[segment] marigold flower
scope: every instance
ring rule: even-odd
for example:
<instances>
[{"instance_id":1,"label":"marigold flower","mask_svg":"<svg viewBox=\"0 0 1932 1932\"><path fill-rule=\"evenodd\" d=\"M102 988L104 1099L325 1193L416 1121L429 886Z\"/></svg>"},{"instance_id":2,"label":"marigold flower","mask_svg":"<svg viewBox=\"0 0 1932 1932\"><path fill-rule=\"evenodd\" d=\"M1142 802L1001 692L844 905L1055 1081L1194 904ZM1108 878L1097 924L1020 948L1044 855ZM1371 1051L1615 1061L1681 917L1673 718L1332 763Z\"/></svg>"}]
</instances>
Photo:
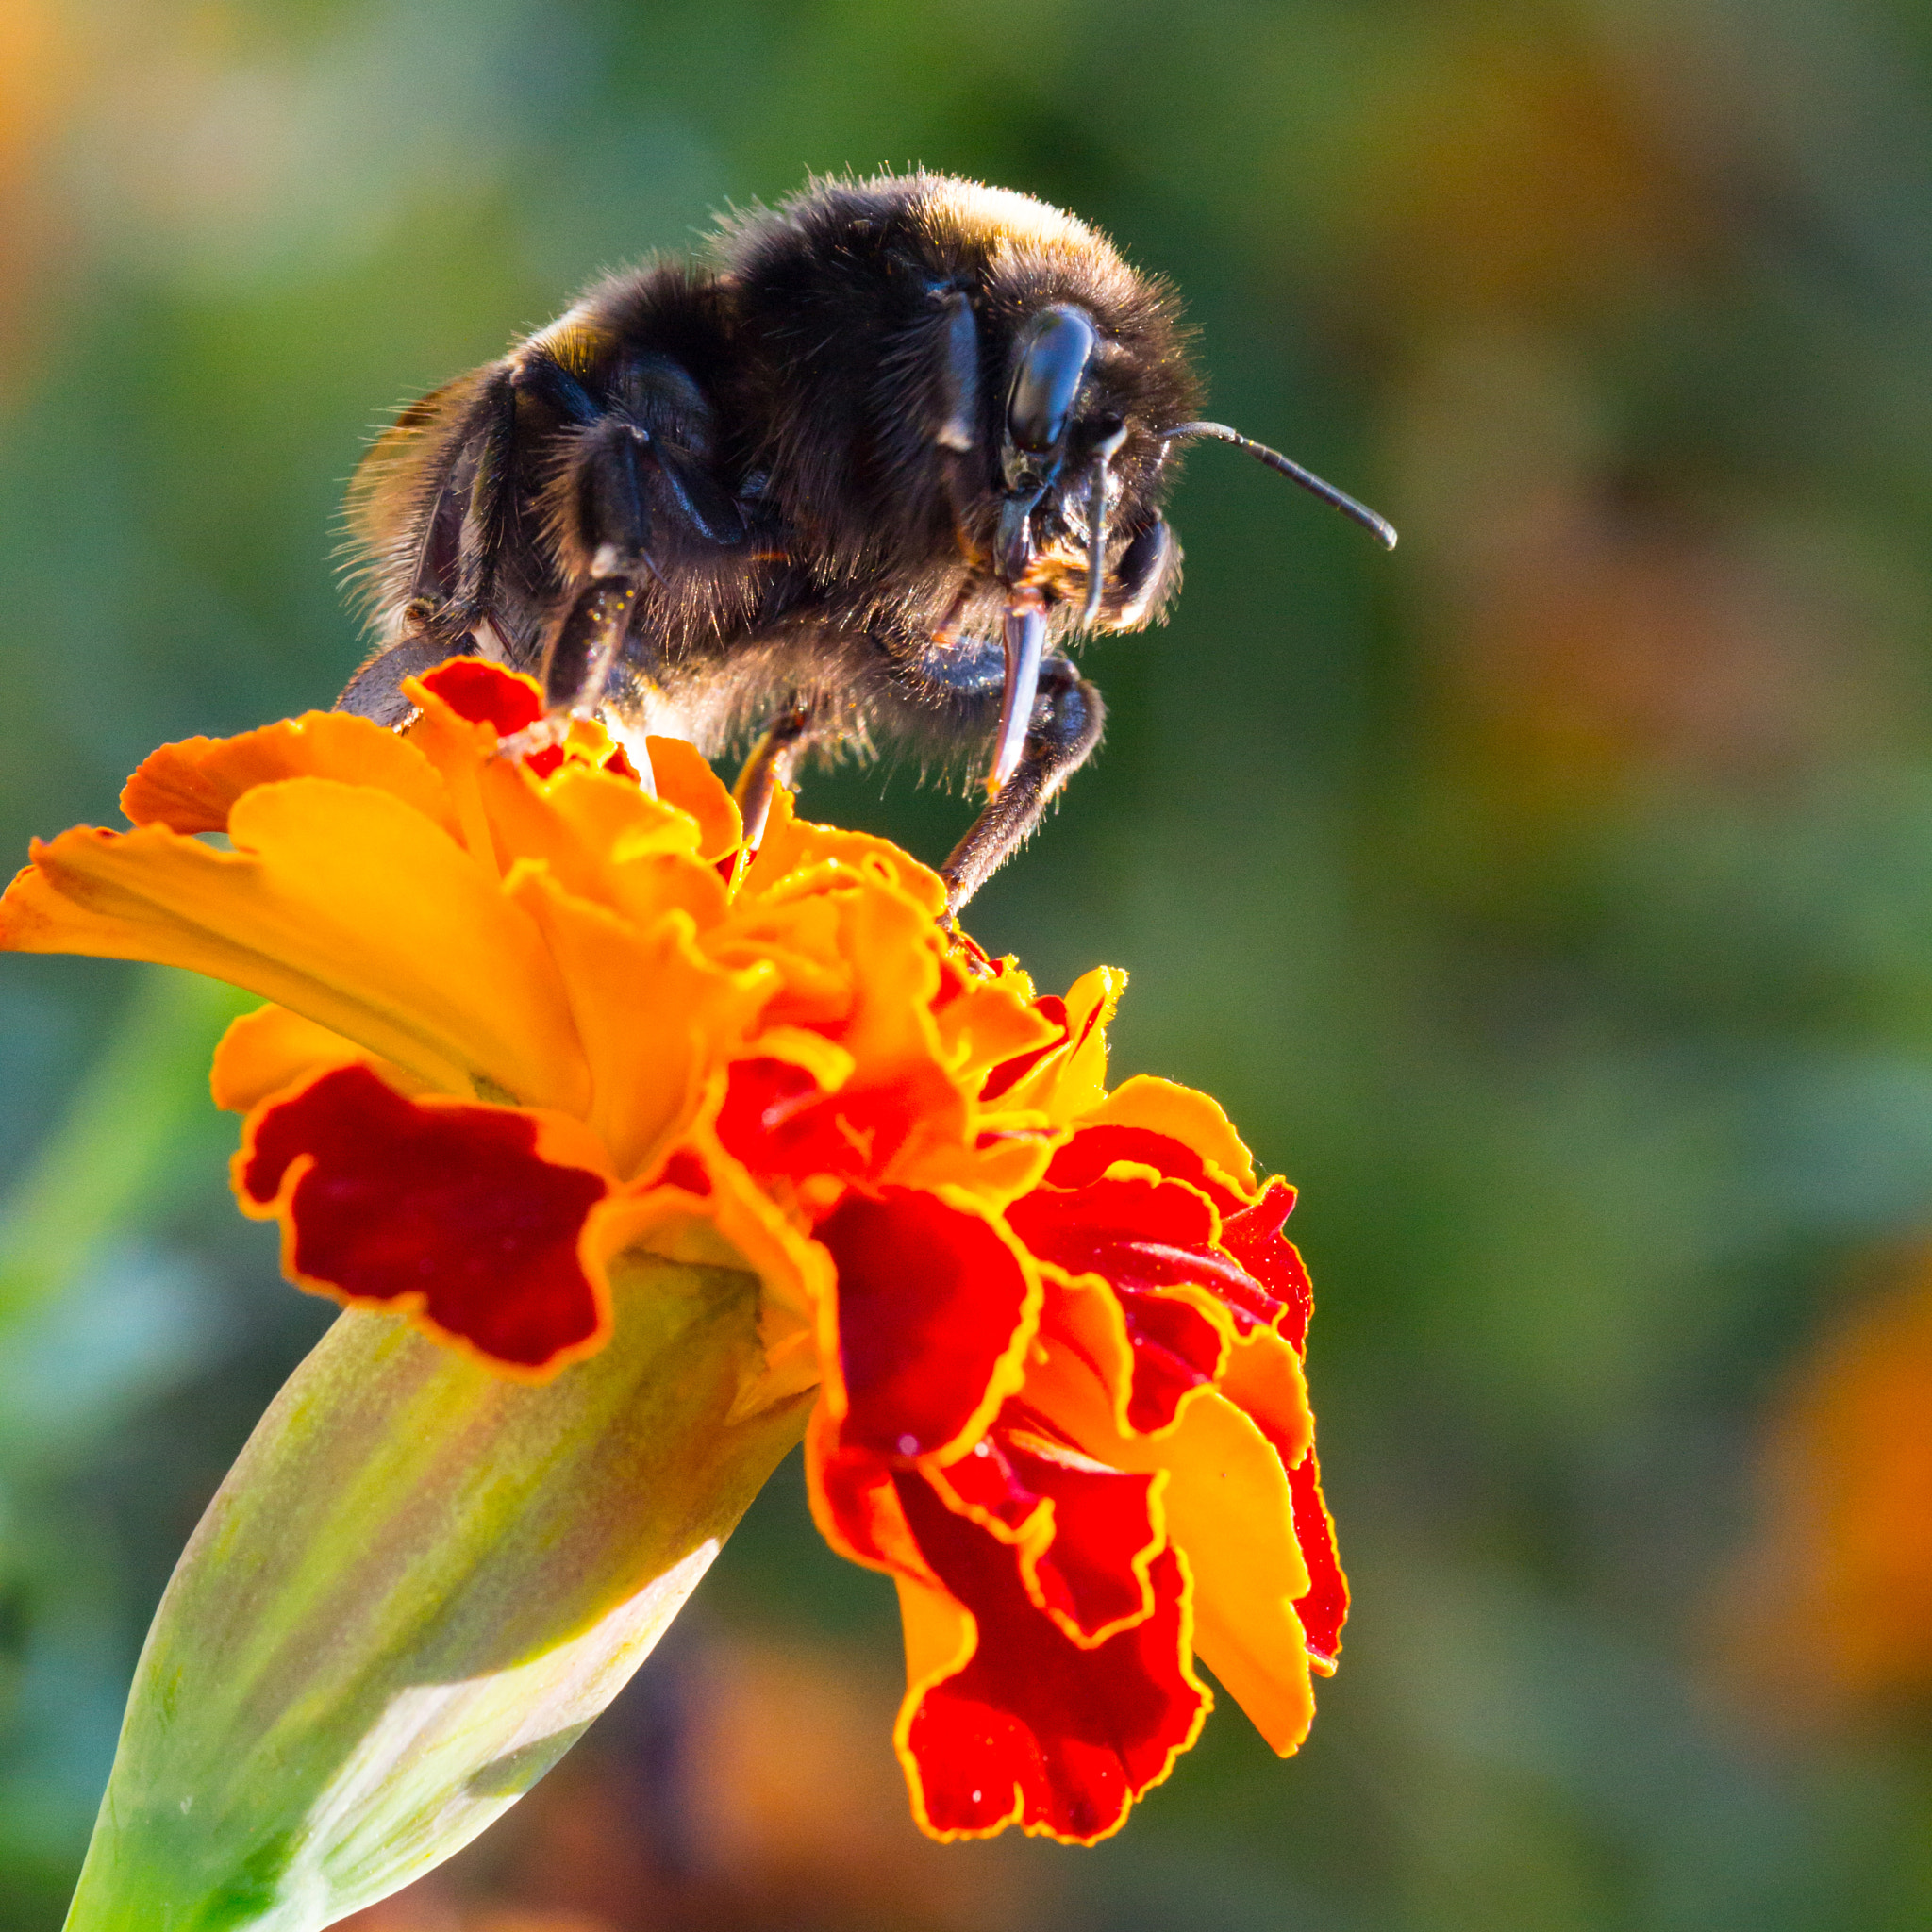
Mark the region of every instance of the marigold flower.
<instances>
[{"instance_id":1,"label":"marigold flower","mask_svg":"<svg viewBox=\"0 0 1932 1932\"><path fill-rule=\"evenodd\" d=\"M1932 1709L1932 1251L1912 1254L1903 1280L1857 1304L1812 1341L1770 1405L1762 1450L1754 1534L1734 1559L1716 1602L1721 1682L1762 1729L1790 1736L1882 1713L1924 1719Z\"/></svg>"},{"instance_id":2,"label":"marigold flower","mask_svg":"<svg viewBox=\"0 0 1932 1932\"><path fill-rule=\"evenodd\" d=\"M412 688L422 717L407 740L335 713L157 751L123 794L131 832L76 828L42 846L0 903L0 945L159 960L227 979L274 1002L235 1024L216 1054L215 1096L246 1117L232 1178L243 1212L279 1223L289 1278L351 1307L397 1313L495 1378L542 1385L606 1348L677 1269L756 1275L758 1339L717 1428L781 1416L805 1430L811 1507L833 1546L896 1581L909 1679L895 1738L920 1824L941 1839L1023 1827L1081 1843L1107 1836L1192 1740L1210 1703L1198 1656L1281 1753L1297 1747L1312 1716L1310 1672L1332 1671L1346 1595L1319 1488L1302 1359L1311 1299L1299 1257L1281 1233L1293 1191L1267 1179L1211 1099L1153 1077L1106 1089L1106 1029L1123 981L1103 968L1057 999L944 928L938 878L883 840L798 822L781 795L756 853L745 852L732 800L689 746L654 739L644 779L593 724L541 748L535 686L474 659L453 660Z\"/></svg>"}]
</instances>

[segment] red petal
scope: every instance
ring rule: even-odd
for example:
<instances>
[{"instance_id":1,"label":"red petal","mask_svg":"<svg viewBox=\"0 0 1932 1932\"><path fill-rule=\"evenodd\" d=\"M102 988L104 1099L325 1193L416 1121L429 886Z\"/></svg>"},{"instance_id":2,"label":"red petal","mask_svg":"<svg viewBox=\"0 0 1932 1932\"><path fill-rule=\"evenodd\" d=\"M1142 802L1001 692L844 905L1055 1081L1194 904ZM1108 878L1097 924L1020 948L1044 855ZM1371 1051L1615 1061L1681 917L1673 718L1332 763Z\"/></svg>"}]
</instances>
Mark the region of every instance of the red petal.
<instances>
[{"instance_id":1,"label":"red petal","mask_svg":"<svg viewBox=\"0 0 1932 1932\"><path fill-rule=\"evenodd\" d=\"M825 1438L834 1432L823 1429L816 1420L807 1448L809 1491L819 1525L834 1548L854 1560L928 1580L905 1525L903 1509L892 1483L893 1468L867 1451L826 1447Z\"/></svg>"},{"instance_id":2,"label":"red petal","mask_svg":"<svg viewBox=\"0 0 1932 1932\"><path fill-rule=\"evenodd\" d=\"M1144 1620L1091 1649L1077 1646L1026 1597L1015 1550L949 1510L917 1474L901 1474L897 1487L922 1550L950 1592L972 1612L978 1632L974 1653L965 1667L924 1691L904 1733L916 1803L934 1832L983 1835L1013 1821L1066 1840L1091 1842L1120 1827L1133 1800L1161 1779L1196 1734L1209 1701L1189 1668L1183 1633L1185 1579L1174 1553L1162 1550L1150 1566L1154 1609Z\"/></svg>"},{"instance_id":3,"label":"red petal","mask_svg":"<svg viewBox=\"0 0 1932 1932\"><path fill-rule=\"evenodd\" d=\"M1134 1359L1133 1384L1126 1415L1131 1427L1143 1434L1156 1433L1173 1424L1183 1397L1192 1389L1213 1383L1220 1374L1225 1349L1224 1338L1200 1311L1181 1300L1127 1291L1119 1292Z\"/></svg>"},{"instance_id":4,"label":"red petal","mask_svg":"<svg viewBox=\"0 0 1932 1932\"><path fill-rule=\"evenodd\" d=\"M1332 1673L1340 1651L1340 1633L1350 1603L1347 1583L1340 1564L1333 1524L1321 1493L1317 1460L1312 1447L1300 1463L1288 1473L1296 1538L1310 1576L1310 1589L1294 1603L1310 1657L1321 1667Z\"/></svg>"},{"instance_id":5,"label":"red petal","mask_svg":"<svg viewBox=\"0 0 1932 1932\"><path fill-rule=\"evenodd\" d=\"M890 1087L823 1093L809 1071L782 1059L763 1058L738 1062L730 1068L726 1093L715 1127L724 1148L759 1177L784 1176L797 1180L823 1174L857 1181L879 1174L915 1124L915 1102L906 1089Z\"/></svg>"},{"instance_id":6,"label":"red petal","mask_svg":"<svg viewBox=\"0 0 1932 1932\"><path fill-rule=\"evenodd\" d=\"M425 675L419 681L460 716L472 722L491 724L500 736L508 736L535 723L543 714L541 695L536 682L475 657L454 658Z\"/></svg>"},{"instance_id":7,"label":"red petal","mask_svg":"<svg viewBox=\"0 0 1932 1932\"><path fill-rule=\"evenodd\" d=\"M1158 1291L1186 1285L1207 1290L1241 1317L1260 1289L1213 1243L1214 1211L1206 1197L1183 1183L1124 1176L1099 1180L1074 1191L1041 1187L1010 1206L1008 1220L1034 1254L1075 1274L1094 1274L1108 1282L1121 1303L1134 1354L1134 1379L1128 1417L1135 1428L1147 1434L1170 1424L1184 1393L1219 1376L1227 1341L1215 1324L1187 1300Z\"/></svg>"},{"instance_id":8,"label":"red petal","mask_svg":"<svg viewBox=\"0 0 1932 1932\"><path fill-rule=\"evenodd\" d=\"M1279 1179L1270 1182L1257 1202L1224 1222L1221 1244L1262 1290L1274 1307L1267 1323L1300 1353L1304 1351L1312 1307L1312 1288L1298 1250L1283 1237L1282 1228L1296 1201L1296 1191Z\"/></svg>"},{"instance_id":9,"label":"red petal","mask_svg":"<svg viewBox=\"0 0 1932 1932\"><path fill-rule=\"evenodd\" d=\"M969 1453L928 1477L949 1505L1009 1541L1023 1542L1022 1573L1030 1598L1077 1641L1087 1645L1144 1616L1152 1607L1144 1571L1160 1541L1149 1501L1154 1477L1109 1468L1026 1426L1026 1410L1010 1404L1002 1420ZM1043 1548L1028 1532L1047 1504L1052 1509Z\"/></svg>"},{"instance_id":10,"label":"red petal","mask_svg":"<svg viewBox=\"0 0 1932 1932\"><path fill-rule=\"evenodd\" d=\"M291 1233L285 1250L291 1270L303 1283L352 1301L402 1305L503 1364L534 1371L595 1339L605 1323L601 1298L577 1259L577 1238L589 1210L608 1191L603 1175L544 1160L537 1153L538 1122L511 1109L410 1101L395 1092L364 1065L332 1070L257 1119L238 1164L240 1190L257 1208L280 1211Z\"/></svg>"},{"instance_id":11,"label":"red petal","mask_svg":"<svg viewBox=\"0 0 1932 1932\"><path fill-rule=\"evenodd\" d=\"M843 1401L840 1441L892 1459L944 1452L980 1430L1019 1379L1037 1308L1038 1294L1018 1257L986 1218L919 1191L889 1187L874 1196L852 1191L815 1231L837 1265L838 1368Z\"/></svg>"},{"instance_id":12,"label":"red petal","mask_svg":"<svg viewBox=\"0 0 1932 1932\"><path fill-rule=\"evenodd\" d=\"M956 1507L1015 1536L1039 1514L1045 1499L1041 1492L1023 1481L1008 1453L1008 1432L995 1426L974 1446L971 1452L940 1471L940 1479L952 1494Z\"/></svg>"},{"instance_id":13,"label":"red petal","mask_svg":"<svg viewBox=\"0 0 1932 1932\"><path fill-rule=\"evenodd\" d=\"M687 1149L680 1148L673 1151L664 1163L657 1178L658 1184L678 1189L702 1198L709 1196L713 1191L711 1180L701 1160Z\"/></svg>"},{"instance_id":14,"label":"red petal","mask_svg":"<svg viewBox=\"0 0 1932 1932\"><path fill-rule=\"evenodd\" d=\"M1082 1457L1031 1452L1023 1441L1008 1441L1008 1454L1017 1475L1031 1492L1050 1498L1055 1507L1053 1541L1037 1565L1034 1593L1058 1621L1090 1641L1117 1627L1137 1622L1155 1607L1146 1574L1160 1540L1153 1519L1150 1495L1155 1476L1114 1470Z\"/></svg>"},{"instance_id":15,"label":"red petal","mask_svg":"<svg viewBox=\"0 0 1932 1932\"><path fill-rule=\"evenodd\" d=\"M547 777L555 773L564 762L565 752L561 745L541 746L526 754L522 760L525 768L540 778Z\"/></svg>"}]
</instances>

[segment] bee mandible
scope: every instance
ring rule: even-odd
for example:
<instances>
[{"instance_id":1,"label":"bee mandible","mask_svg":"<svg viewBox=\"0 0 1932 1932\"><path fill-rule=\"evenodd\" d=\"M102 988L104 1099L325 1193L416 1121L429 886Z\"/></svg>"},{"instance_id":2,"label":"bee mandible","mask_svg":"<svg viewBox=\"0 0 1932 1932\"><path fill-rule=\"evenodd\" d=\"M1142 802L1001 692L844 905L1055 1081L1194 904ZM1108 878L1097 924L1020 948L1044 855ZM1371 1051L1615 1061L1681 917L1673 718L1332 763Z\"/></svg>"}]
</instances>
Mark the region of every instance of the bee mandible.
<instances>
[{"instance_id":1,"label":"bee mandible","mask_svg":"<svg viewBox=\"0 0 1932 1932\"><path fill-rule=\"evenodd\" d=\"M684 737L712 758L750 741L735 792L754 845L774 792L808 753L871 752L882 739L943 753L990 741L986 805L941 869L955 913L1023 841L1100 738L1105 708L1066 653L1080 632L1136 630L1162 615L1179 583L1180 549L1160 510L1174 444L1207 437L1241 446L1394 544L1385 521L1278 453L1197 416L1198 392L1173 290L1129 267L1103 235L1036 199L942 175L817 182L786 203L727 221L704 262L661 261L599 281L558 321L405 409L358 468L347 514L378 642L339 699L341 708L401 728L412 715L401 680L456 653L473 653L537 675L552 720L598 713L641 755L644 733Z\"/></svg>"}]
</instances>

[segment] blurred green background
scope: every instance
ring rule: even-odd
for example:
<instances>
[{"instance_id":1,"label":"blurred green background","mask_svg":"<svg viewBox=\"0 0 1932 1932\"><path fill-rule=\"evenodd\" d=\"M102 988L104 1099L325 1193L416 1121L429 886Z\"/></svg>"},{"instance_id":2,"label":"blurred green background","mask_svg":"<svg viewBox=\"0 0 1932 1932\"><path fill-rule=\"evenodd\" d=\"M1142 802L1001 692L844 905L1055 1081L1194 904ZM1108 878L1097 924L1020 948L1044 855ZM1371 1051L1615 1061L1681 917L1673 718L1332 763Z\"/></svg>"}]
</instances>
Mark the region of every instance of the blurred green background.
<instances>
[{"instance_id":1,"label":"blurred green background","mask_svg":"<svg viewBox=\"0 0 1932 1932\"><path fill-rule=\"evenodd\" d=\"M1862 1932L1932 1924L1932 1734L1909 1694L1836 1697L1806 1632L1740 1671L1738 1601L1765 1420L1846 1311L1912 1267L1932 1215L1932 7L1885 0L0 0L0 850L114 811L119 782L152 744L328 703L360 652L331 572L341 487L386 412L550 318L595 270L691 242L718 208L793 190L808 172L926 163L1067 204L1185 290L1218 414L1292 452L1398 521L1396 557L1229 452L1199 448L1175 496L1189 584L1171 627L1091 649L1109 740L1034 847L974 907L975 930L1055 988L1102 958L1133 974L1114 1064L1207 1086L1304 1196L1295 1223L1321 1296L1309 1365L1357 1610L1308 1748L1277 1764L1232 1707L1108 1846L924 1847L908 1824L888 1741L897 1657L891 1591L823 1551L791 1473L769 1492L641 1684L492 1839L364 1926L502 1932ZM194 982L87 961L9 958L0 985L0 1932L54 1928L86 1840L139 1639L176 1551L257 1413L328 1314L277 1280L273 1233L233 1214L204 1065L235 998ZM937 859L971 809L903 769L809 780L806 813L887 830Z\"/></svg>"}]
</instances>

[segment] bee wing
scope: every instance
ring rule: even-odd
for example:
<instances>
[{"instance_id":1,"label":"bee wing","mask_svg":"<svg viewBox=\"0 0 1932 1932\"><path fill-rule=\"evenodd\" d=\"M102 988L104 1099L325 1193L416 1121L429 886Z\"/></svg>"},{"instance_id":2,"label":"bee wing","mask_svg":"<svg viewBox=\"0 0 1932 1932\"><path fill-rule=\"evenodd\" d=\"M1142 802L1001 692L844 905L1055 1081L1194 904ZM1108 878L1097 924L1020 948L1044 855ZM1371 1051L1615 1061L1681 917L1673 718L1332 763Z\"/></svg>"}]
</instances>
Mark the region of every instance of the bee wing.
<instances>
[{"instance_id":1,"label":"bee wing","mask_svg":"<svg viewBox=\"0 0 1932 1932\"><path fill-rule=\"evenodd\" d=\"M462 430L474 416L479 396L497 372L490 365L458 377L407 406L373 443L354 473L344 505L345 541L342 546L345 578L375 627L386 632L401 608L419 590L425 576L453 565L463 504L448 485L462 444Z\"/></svg>"}]
</instances>

